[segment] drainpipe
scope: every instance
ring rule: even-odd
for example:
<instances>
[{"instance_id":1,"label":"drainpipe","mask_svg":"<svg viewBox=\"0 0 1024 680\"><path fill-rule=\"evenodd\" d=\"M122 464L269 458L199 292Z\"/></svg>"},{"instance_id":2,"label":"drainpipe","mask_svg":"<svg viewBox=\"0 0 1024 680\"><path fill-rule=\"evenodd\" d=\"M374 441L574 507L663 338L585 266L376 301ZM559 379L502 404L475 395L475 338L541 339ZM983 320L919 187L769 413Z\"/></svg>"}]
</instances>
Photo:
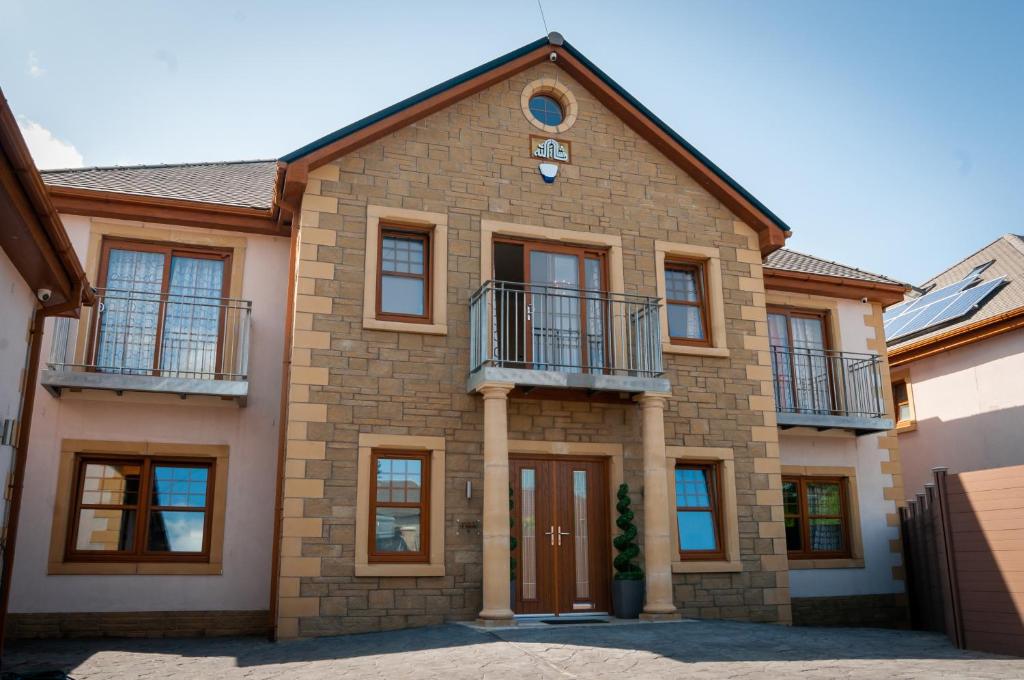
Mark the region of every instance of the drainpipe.
<instances>
[{"instance_id":1,"label":"drainpipe","mask_svg":"<svg viewBox=\"0 0 1024 680\"><path fill-rule=\"evenodd\" d=\"M85 289L84 281L79 280L71 302L45 309L37 308L32 314L27 362L24 379L24 385L19 413L19 423L18 440L14 458L10 486L10 502L8 510L8 527L4 546L0 584L0 655L2 655L5 639L7 617L22 496L31 429L45 319L49 316L57 316L79 308Z\"/></svg>"},{"instance_id":2,"label":"drainpipe","mask_svg":"<svg viewBox=\"0 0 1024 680\"><path fill-rule=\"evenodd\" d=\"M293 220L290 243L289 274L284 325L284 344L283 348L280 403L275 500L272 545L272 555L271 578L269 591L270 641L276 641L277 637L278 596L279 590L281 537L283 516L284 472L286 456L290 378L296 285L299 248L299 225L297 216Z\"/></svg>"}]
</instances>

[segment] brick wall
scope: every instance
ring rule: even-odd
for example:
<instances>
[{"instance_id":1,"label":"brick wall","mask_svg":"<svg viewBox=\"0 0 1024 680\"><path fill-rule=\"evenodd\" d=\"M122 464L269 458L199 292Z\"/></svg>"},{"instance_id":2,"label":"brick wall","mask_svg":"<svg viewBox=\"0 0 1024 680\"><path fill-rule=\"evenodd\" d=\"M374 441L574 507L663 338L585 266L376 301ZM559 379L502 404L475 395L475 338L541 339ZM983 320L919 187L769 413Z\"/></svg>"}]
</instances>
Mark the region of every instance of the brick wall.
<instances>
[{"instance_id":1,"label":"brick wall","mask_svg":"<svg viewBox=\"0 0 1024 680\"><path fill-rule=\"evenodd\" d=\"M129 637L205 637L251 635L267 635L270 631L270 612L265 611L192 611L63 613L12 613L7 616L7 635L12 639L46 638Z\"/></svg>"},{"instance_id":2,"label":"brick wall","mask_svg":"<svg viewBox=\"0 0 1024 680\"><path fill-rule=\"evenodd\" d=\"M788 622L790 618L776 428L772 401L761 260L754 234L693 180L625 126L586 91L550 63L530 69L312 172L302 209L285 493L279 625L282 637L366 631L473 618L481 606L481 536L456 533L456 519L481 519L481 498L465 499L465 480L482 490L482 406L479 398L464 392L469 360L468 299L480 283L481 218L622 236L626 292L656 296L654 241L667 239L720 249L730 357L665 356L673 393L664 417L668 445L728 447L734 450L743 572L732 574L676 574L676 601L686 615ZM446 576L414 578L357 578L353 575L357 440L360 431L445 437L447 447ZM448 335L438 336L366 330L361 326L367 204L448 214ZM509 405L509 438L622 443L625 453L625 474L643 523L639 416L634 405L515 398ZM522 114L519 97L529 81L554 76L571 88L579 102L579 118L571 129L557 136L572 143L572 163L562 167L556 183L544 185L528 152L529 136L539 134Z\"/></svg>"}]
</instances>

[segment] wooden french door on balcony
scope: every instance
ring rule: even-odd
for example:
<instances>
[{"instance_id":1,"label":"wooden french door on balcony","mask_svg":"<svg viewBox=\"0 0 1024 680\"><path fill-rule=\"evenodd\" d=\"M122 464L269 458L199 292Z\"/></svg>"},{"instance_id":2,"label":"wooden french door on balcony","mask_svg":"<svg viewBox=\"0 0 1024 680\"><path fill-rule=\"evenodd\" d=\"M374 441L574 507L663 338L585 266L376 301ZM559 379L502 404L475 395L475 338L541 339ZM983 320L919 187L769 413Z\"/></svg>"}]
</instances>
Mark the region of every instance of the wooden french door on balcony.
<instances>
[{"instance_id":1,"label":"wooden french door on balcony","mask_svg":"<svg viewBox=\"0 0 1024 680\"><path fill-rule=\"evenodd\" d=\"M523 457L513 456L510 460L510 478L512 489L512 534L516 540L513 611L518 614L553 614L608 612L610 608L610 558L609 503L606 461L579 458Z\"/></svg>"},{"instance_id":2,"label":"wooden french door on balcony","mask_svg":"<svg viewBox=\"0 0 1024 680\"><path fill-rule=\"evenodd\" d=\"M769 337L772 350L772 363L778 409L788 412L829 414L833 409L833 377L827 354L829 342L825 314L781 308L771 308L768 312Z\"/></svg>"},{"instance_id":3,"label":"wooden french door on balcony","mask_svg":"<svg viewBox=\"0 0 1024 680\"><path fill-rule=\"evenodd\" d=\"M601 371L607 366L609 311L604 298L607 288L604 252L569 245L541 242L497 240L495 244L495 278L501 281L529 284L521 294L508 297L504 303L513 314L522 315L502 329L499 345L507 348L505 355L515 354L530 368L566 372ZM511 336L521 327L523 338Z\"/></svg>"},{"instance_id":4,"label":"wooden french door on balcony","mask_svg":"<svg viewBox=\"0 0 1024 680\"><path fill-rule=\"evenodd\" d=\"M199 378L214 378L221 370L221 348L225 321L222 301L228 294L231 253L225 250L185 247L119 239L103 241L99 279L102 289L94 319L89 352L97 371L128 374Z\"/></svg>"}]
</instances>

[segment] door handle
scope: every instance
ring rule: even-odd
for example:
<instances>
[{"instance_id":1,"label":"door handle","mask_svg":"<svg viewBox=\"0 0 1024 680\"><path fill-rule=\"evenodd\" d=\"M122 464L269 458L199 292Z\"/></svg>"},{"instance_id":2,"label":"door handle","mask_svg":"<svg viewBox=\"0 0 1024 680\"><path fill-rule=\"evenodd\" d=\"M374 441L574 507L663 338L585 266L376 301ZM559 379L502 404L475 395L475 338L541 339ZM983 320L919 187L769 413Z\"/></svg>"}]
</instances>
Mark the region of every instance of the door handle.
<instances>
[{"instance_id":1,"label":"door handle","mask_svg":"<svg viewBox=\"0 0 1024 680\"><path fill-rule=\"evenodd\" d=\"M565 531L564 533L559 525L557 534L558 538L558 546L562 546L562 536L569 536L572 532Z\"/></svg>"},{"instance_id":2,"label":"door handle","mask_svg":"<svg viewBox=\"0 0 1024 680\"><path fill-rule=\"evenodd\" d=\"M551 545L554 546L555 544L555 529L554 525L551 525L549 531L544 533L549 536L551 541ZM559 538L559 545L560 543L560 536Z\"/></svg>"}]
</instances>

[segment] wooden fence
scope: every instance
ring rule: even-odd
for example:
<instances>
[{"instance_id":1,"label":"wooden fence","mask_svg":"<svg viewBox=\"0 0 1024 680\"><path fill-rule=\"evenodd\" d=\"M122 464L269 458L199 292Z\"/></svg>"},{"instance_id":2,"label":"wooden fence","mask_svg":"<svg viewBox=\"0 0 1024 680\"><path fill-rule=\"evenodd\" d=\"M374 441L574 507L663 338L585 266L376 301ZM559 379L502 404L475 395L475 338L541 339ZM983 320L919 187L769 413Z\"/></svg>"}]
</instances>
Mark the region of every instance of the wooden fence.
<instances>
[{"instance_id":1,"label":"wooden fence","mask_svg":"<svg viewBox=\"0 0 1024 680\"><path fill-rule=\"evenodd\" d=\"M912 626L917 629L945 632L956 646L961 648L1024 656L1024 465L952 474L944 468L933 469L934 481L899 511Z\"/></svg>"}]
</instances>

